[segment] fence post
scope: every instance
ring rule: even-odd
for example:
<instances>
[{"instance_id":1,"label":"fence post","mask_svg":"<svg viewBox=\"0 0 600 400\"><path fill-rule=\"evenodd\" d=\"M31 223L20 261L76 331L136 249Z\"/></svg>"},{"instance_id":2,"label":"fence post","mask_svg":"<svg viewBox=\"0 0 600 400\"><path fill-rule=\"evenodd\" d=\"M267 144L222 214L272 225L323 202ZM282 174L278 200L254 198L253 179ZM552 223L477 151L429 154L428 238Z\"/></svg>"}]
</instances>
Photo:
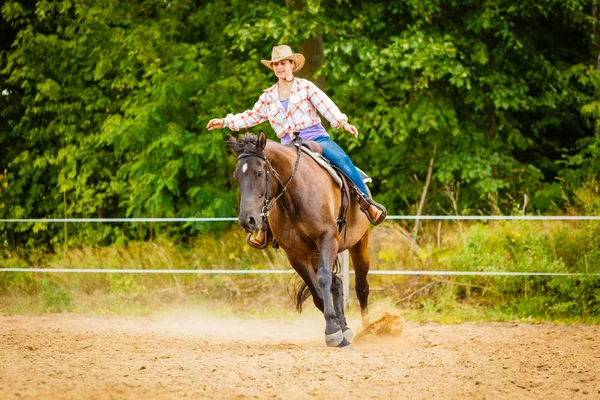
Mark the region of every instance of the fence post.
<instances>
[{"instance_id":1,"label":"fence post","mask_svg":"<svg viewBox=\"0 0 600 400\"><path fill-rule=\"evenodd\" d=\"M348 308L350 287L349 282L350 277L349 264L349 253L347 249L341 253L342 276L343 284L343 307Z\"/></svg>"}]
</instances>

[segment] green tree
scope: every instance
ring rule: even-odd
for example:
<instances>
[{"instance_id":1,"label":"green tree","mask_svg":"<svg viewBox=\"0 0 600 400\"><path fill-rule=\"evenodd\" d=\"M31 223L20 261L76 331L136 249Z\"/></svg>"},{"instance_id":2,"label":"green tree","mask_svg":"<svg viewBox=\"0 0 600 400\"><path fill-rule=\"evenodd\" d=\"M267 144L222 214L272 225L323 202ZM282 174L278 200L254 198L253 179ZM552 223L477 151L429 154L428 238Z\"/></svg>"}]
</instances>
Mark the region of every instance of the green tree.
<instances>
[{"instance_id":1,"label":"green tree","mask_svg":"<svg viewBox=\"0 0 600 400\"><path fill-rule=\"evenodd\" d=\"M327 92L360 130L359 139L332 130L333 137L347 150L355 163L374 177L373 192L394 213L415 213L436 148L425 213L509 213L528 195L536 212L555 212L577 198L577 189L598 178L598 134L600 75L598 68L598 8L595 1L518 2L513 0L478 1L384 1L320 0L300 1L215 0L206 2L150 0L131 2L90 0L85 2L9 0L2 5L0 68L2 86L0 132L2 186L0 217L15 217L234 216L237 193L231 174L235 163L223 143L225 132L207 132L204 127L208 119L248 109L275 78L259 61L269 56L273 45L286 43L296 50L313 43L317 53L322 44L323 63L310 73L314 79L327 79ZM59 226L13 225L20 243L62 241L65 233ZM71 239L93 233L109 241L129 230L125 226L99 229L72 227ZM203 226L193 224L168 230L186 236Z\"/></svg>"}]
</instances>

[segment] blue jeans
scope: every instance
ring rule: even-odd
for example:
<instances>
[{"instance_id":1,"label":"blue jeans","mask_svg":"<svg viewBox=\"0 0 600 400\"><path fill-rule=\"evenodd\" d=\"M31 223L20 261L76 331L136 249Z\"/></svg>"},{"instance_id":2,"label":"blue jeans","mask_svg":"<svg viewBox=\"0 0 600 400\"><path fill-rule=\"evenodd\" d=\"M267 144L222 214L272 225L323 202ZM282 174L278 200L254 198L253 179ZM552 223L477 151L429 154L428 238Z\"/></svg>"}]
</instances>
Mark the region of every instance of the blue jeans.
<instances>
[{"instance_id":1,"label":"blue jeans","mask_svg":"<svg viewBox=\"0 0 600 400\"><path fill-rule=\"evenodd\" d=\"M343 171L355 184L367 197L370 197L366 186L362 180L358 171L344 150L336 143L328 137L317 137L319 138L313 139L321 145L323 152L323 156L327 159L334 165Z\"/></svg>"}]
</instances>

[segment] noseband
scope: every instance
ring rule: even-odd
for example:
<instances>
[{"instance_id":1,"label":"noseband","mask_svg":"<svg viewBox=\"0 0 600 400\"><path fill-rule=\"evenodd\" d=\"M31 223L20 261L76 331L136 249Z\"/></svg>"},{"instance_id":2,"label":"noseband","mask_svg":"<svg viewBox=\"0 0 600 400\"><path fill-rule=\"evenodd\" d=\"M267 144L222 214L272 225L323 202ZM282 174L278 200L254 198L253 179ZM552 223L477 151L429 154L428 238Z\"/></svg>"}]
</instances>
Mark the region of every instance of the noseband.
<instances>
[{"instance_id":1,"label":"noseband","mask_svg":"<svg viewBox=\"0 0 600 400\"><path fill-rule=\"evenodd\" d=\"M264 152L258 153L243 153L238 156L238 161L245 158L255 157L263 159L267 166L265 173L266 185L266 192L265 194L264 205L261 211L261 216L263 223L268 220L269 212L279 199L286 191L288 186L293 179L297 171L301 155L301 149L302 145L301 140L298 136L294 142L297 143L298 151L294 169L290 177L284 185L282 183L279 179L278 175L266 156ZM269 198L269 178L270 174L269 170L273 171L273 174L278 183L284 187L279 194L271 201Z\"/></svg>"}]
</instances>

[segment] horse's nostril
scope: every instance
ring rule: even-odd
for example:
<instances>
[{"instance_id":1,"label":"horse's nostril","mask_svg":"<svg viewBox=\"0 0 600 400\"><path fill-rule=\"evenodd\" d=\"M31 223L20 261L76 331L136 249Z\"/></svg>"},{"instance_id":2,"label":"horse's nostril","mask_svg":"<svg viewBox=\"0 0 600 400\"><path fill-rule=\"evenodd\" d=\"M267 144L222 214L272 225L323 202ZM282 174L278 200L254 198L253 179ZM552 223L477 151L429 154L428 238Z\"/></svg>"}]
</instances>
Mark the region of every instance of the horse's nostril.
<instances>
[{"instance_id":1,"label":"horse's nostril","mask_svg":"<svg viewBox=\"0 0 600 400\"><path fill-rule=\"evenodd\" d=\"M254 229L256 226L256 222L254 218L255 217L249 217L248 220L248 224L251 229Z\"/></svg>"}]
</instances>

